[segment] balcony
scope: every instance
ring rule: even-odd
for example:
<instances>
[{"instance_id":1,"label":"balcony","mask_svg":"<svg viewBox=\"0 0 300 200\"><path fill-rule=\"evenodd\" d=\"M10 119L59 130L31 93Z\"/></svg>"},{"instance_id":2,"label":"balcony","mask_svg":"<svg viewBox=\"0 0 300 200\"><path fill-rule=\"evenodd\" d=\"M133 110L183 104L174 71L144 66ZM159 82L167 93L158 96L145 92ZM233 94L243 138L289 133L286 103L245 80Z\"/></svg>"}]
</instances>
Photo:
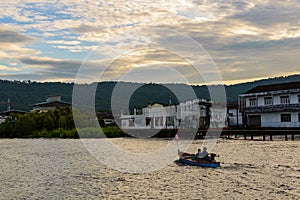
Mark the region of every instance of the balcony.
<instances>
[{"instance_id":1,"label":"balcony","mask_svg":"<svg viewBox=\"0 0 300 200\"><path fill-rule=\"evenodd\" d=\"M300 104L296 103L298 104L287 104L271 105L265 106L247 107L242 107L241 110L242 112L251 113L256 113L277 112L281 112L300 111Z\"/></svg>"}]
</instances>

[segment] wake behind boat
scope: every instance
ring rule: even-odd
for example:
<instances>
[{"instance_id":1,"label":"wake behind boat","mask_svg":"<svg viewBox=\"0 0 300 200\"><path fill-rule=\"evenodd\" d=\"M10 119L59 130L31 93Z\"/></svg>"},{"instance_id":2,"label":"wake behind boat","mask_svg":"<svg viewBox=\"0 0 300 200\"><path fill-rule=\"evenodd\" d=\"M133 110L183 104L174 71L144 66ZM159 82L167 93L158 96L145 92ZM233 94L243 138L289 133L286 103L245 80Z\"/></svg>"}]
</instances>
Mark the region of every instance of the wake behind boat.
<instances>
[{"instance_id":1,"label":"wake behind boat","mask_svg":"<svg viewBox=\"0 0 300 200\"><path fill-rule=\"evenodd\" d=\"M191 154L184 152L178 152L179 156L179 162L189 165L194 166L204 167L213 168L220 167L220 162L216 162L215 159L216 154L210 154L210 161L202 159L196 161L195 154Z\"/></svg>"}]
</instances>

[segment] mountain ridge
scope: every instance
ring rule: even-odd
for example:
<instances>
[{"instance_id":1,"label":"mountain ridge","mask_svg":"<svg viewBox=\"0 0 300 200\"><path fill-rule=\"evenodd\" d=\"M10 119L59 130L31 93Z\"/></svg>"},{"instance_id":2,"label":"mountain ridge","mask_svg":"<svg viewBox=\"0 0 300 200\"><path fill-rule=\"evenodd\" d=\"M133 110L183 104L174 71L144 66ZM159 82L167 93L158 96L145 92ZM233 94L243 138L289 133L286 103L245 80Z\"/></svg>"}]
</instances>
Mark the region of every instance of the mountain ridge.
<instances>
[{"instance_id":1,"label":"mountain ridge","mask_svg":"<svg viewBox=\"0 0 300 200\"><path fill-rule=\"evenodd\" d=\"M44 102L46 96L56 94L61 95L63 101L71 102L72 100L73 83L53 82L44 82L46 83L31 81L18 81L0 80L0 112L7 110L8 99L10 99L12 109L24 110L28 111L32 109L32 105L39 102ZM185 87L191 87L187 85L175 83L164 84L150 83L142 83L120 82L125 86L131 87L133 83L138 89L135 91L130 100L130 108L137 107L143 107L155 103L161 103L167 105L171 97L172 103L175 104L179 102L177 98L169 88L176 88L177 91L185 90ZM230 85L212 85L208 86L204 85L192 85L193 88L197 97L200 98L211 99L208 91L208 87L220 87L224 86L226 91L227 102L233 102L237 100L237 96L257 86L261 85L281 83L300 81L300 75L283 76L265 79L249 82ZM117 82L109 81L107 82L99 82L97 88L95 98L96 110L110 110L111 106L111 96ZM181 102L189 99L181 99Z\"/></svg>"}]
</instances>

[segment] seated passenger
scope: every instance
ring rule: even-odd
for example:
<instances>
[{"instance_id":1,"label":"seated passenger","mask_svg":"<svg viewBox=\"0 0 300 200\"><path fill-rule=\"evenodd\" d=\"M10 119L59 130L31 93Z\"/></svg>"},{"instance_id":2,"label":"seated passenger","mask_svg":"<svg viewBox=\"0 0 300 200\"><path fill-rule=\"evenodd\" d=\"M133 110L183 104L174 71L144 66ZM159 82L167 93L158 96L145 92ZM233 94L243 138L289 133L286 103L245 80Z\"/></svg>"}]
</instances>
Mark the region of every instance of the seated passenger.
<instances>
[{"instance_id":1,"label":"seated passenger","mask_svg":"<svg viewBox=\"0 0 300 200\"><path fill-rule=\"evenodd\" d=\"M207 151L207 149L208 148L204 147L202 152L201 153L202 159L207 160L205 161L210 161L210 159L209 155Z\"/></svg>"},{"instance_id":2,"label":"seated passenger","mask_svg":"<svg viewBox=\"0 0 300 200\"><path fill-rule=\"evenodd\" d=\"M201 153L201 149L198 149L198 151L195 156L195 158L197 161L201 159L202 154Z\"/></svg>"},{"instance_id":3,"label":"seated passenger","mask_svg":"<svg viewBox=\"0 0 300 200\"><path fill-rule=\"evenodd\" d=\"M204 147L202 153L200 148L199 150L198 148L198 151L195 157L196 157L197 162L198 161L200 160L211 161L210 157L209 156L209 152L208 154L207 149L208 148Z\"/></svg>"}]
</instances>

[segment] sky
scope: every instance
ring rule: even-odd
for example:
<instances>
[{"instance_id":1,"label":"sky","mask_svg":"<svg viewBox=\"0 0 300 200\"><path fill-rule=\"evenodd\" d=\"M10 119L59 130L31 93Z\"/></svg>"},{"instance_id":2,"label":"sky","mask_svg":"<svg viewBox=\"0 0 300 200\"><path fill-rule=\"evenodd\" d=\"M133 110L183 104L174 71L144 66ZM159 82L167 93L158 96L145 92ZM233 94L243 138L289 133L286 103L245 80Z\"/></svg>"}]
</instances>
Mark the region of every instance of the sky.
<instances>
[{"instance_id":1,"label":"sky","mask_svg":"<svg viewBox=\"0 0 300 200\"><path fill-rule=\"evenodd\" d=\"M279 1L259 0L236 1L228 0L211 1L207 0L133 0L129 1L121 0L55 0L51 1L41 0L23 0L7 1L1 0L0 25L0 79L15 80L53 81L72 82L87 82L109 80L118 80L138 82L182 82L190 84L205 84L218 83L233 84L265 78L296 74L300 73L300 0Z\"/></svg>"}]
</instances>

